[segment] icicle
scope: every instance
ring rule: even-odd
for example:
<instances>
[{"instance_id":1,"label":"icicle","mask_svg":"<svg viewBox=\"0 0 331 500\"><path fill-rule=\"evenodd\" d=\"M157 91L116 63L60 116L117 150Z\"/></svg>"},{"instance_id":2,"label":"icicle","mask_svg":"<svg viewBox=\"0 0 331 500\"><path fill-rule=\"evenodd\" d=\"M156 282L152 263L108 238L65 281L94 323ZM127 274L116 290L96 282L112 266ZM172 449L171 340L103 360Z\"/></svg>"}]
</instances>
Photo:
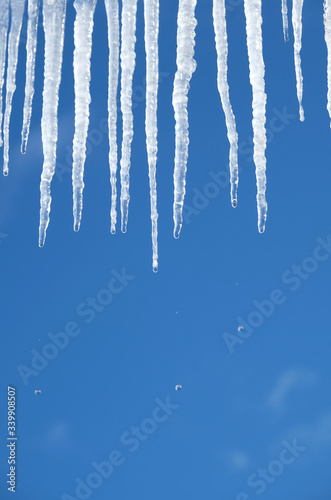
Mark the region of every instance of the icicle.
<instances>
[{"instance_id":1,"label":"icicle","mask_svg":"<svg viewBox=\"0 0 331 500\"><path fill-rule=\"evenodd\" d=\"M187 106L188 99L187 95L189 90L191 77L196 68L196 63L194 59L195 33L195 28L197 24L195 17L196 0L179 0L179 6L177 24L177 71L175 75L173 94L173 103L176 124L175 153L174 188L174 203L173 207L174 227L174 237L178 239L182 225L182 215L185 193L185 179L187 167L189 136L188 127L189 129Z\"/></svg>"},{"instance_id":2,"label":"icicle","mask_svg":"<svg viewBox=\"0 0 331 500\"><path fill-rule=\"evenodd\" d=\"M2 111L3 105L2 96L4 81L5 64L6 60L7 44L7 40L9 17L9 0L2 0L0 4L0 148L3 144L2 133L2 120L3 116Z\"/></svg>"},{"instance_id":3,"label":"icicle","mask_svg":"<svg viewBox=\"0 0 331 500\"><path fill-rule=\"evenodd\" d=\"M16 86L16 73L17 67L19 42L25 5L25 0L10 0L11 12L11 24L8 41L8 59L7 68L6 91L6 100L3 130L4 135L3 168L3 174L8 176L9 166L9 129L12 106L12 101Z\"/></svg>"},{"instance_id":4,"label":"icicle","mask_svg":"<svg viewBox=\"0 0 331 500\"><path fill-rule=\"evenodd\" d=\"M73 199L74 230L78 231L80 226L82 214L84 181L83 180L86 155L86 143L88 131L89 119L89 106L91 101L90 90L91 71L90 73L92 44L93 18L97 0L74 0L74 6L76 13L76 17L74 25L74 40L75 46L73 63L74 67L75 107L75 130L73 144L73 167L72 171Z\"/></svg>"},{"instance_id":5,"label":"icicle","mask_svg":"<svg viewBox=\"0 0 331 500\"><path fill-rule=\"evenodd\" d=\"M331 0L325 0L324 5L324 15L325 35L325 39L327 47L328 59L328 65L327 69L328 77L328 93L327 97L328 101L327 108L331 120ZM331 128L331 122L330 125Z\"/></svg>"},{"instance_id":6,"label":"icicle","mask_svg":"<svg viewBox=\"0 0 331 500\"><path fill-rule=\"evenodd\" d=\"M107 16L108 26L109 63L108 78L108 118L109 140L109 161L110 173L111 195L111 232L113 235L116 231L117 213L116 214L117 194L116 180L118 158L117 149L117 98L119 71L119 9L118 0L105 0L105 4Z\"/></svg>"},{"instance_id":7,"label":"icicle","mask_svg":"<svg viewBox=\"0 0 331 500\"><path fill-rule=\"evenodd\" d=\"M266 121L266 100L264 76L265 70L263 57L261 0L244 0L246 23L248 54L249 58L250 80L252 86L253 98L252 106L253 110L253 131L254 153L254 160L256 168L257 190L258 228L260 233L264 233L267 213L267 205L265 196L266 186L266 162L265 151L267 142L265 125Z\"/></svg>"},{"instance_id":8,"label":"icicle","mask_svg":"<svg viewBox=\"0 0 331 500\"><path fill-rule=\"evenodd\" d=\"M40 210L39 241L39 246L43 246L45 241L46 233L49 222L49 217L51 201L50 188L56 165L56 148L58 132L58 121L57 117L59 93L59 89L61 78L62 61L63 55L64 32L66 9L66 0L43 0L43 21L45 36L45 52L44 75L42 122L41 124L44 159L40 188L41 193Z\"/></svg>"},{"instance_id":9,"label":"icicle","mask_svg":"<svg viewBox=\"0 0 331 500\"><path fill-rule=\"evenodd\" d=\"M130 198L129 191L129 175L131 160L131 145L133 137L132 91L132 86L133 74L135 67L135 43L137 0L123 0L122 10L121 55L121 109L123 117L123 132L122 149L120 177L121 177L121 229L124 234L127 230L129 202Z\"/></svg>"},{"instance_id":10,"label":"icicle","mask_svg":"<svg viewBox=\"0 0 331 500\"><path fill-rule=\"evenodd\" d=\"M300 57L302 37L302 20L303 0L293 0L292 21L293 25L294 37L294 49L295 67L297 87L297 95L299 104L300 120L304 122L304 112L302 104L303 92L303 79L301 65L301 57Z\"/></svg>"},{"instance_id":11,"label":"icicle","mask_svg":"<svg viewBox=\"0 0 331 500\"><path fill-rule=\"evenodd\" d=\"M231 105L229 95L229 88L227 78L228 66L227 68L228 46L226 24L226 17L225 0L213 0L213 13L217 55L218 73L218 86L226 121L228 138L230 143L230 155L229 159L230 169L231 191L231 200L233 208L237 206L238 171L238 137L235 118Z\"/></svg>"},{"instance_id":12,"label":"icicle","mask_svg":"<svg viewBox=\"0 0 331 500\"><path fill-rule=\"evenodd\" d=\"M159 24L159 0L145 0L144 5L145 29L146 67L146 79L147 83L146 96L146 139L149 170L150 192L151 215L152 227L153 265L153 271L157 273L158 267L158 227L157 222L158 218L157 203L156 168L158 147L157 138L157 109L159 74L159 61L158 46Z\"/></svg>"},{"instance_id":13,"label":"icicle","mask_svg":"<svg viewBox=\"0 0 331 500\"><path fill-rule=\"evenodd\" d=\"M283 28L284 40L286 43L289 39L288 28L288 15L287 0L282 0L282 12Z\"/></svg>"},{"instance_id":14,"label":"icicle","mask_svg":"<svg viewBox=\"0 0 331 500\"><path fill-rule=\"evenodd\" d=\"M39 14L40 0L28 0L28 17L27 36L26 51L27 55L26 64L25 101L24 99L23 119L22 136L21 151L24 155L26 152L30 126L32 111L32 107L34 92L35 68L37 41L37 37Z\"/></svg>"}]
</instances>

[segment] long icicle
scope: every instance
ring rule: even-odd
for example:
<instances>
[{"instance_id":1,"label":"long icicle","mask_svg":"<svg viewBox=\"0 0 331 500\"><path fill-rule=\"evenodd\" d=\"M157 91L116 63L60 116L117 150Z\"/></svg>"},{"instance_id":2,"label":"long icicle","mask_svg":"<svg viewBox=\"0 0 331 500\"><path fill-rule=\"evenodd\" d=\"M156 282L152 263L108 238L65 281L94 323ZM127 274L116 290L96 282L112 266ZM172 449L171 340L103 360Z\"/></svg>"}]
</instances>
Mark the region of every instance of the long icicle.
<instances>
[{"instance_id":1,"label":"long icicle","mask_svg":"<svg viewBox=\"0 0 331 500\"><path fill-rule=\"evenodd\" d=\"M123 132L120 177L121 177L121 229L124 234L127 230L128 216L130 195L129 194L129 177L131 161L131 145L133 137L132 91L132 84L135 65L136 20L137 0L123 0L122 11L121 54L121 108L123 119Z\"/></svg>"},{"instance_id":2,"label":"long icicle","mask_svg":"<svg viewBox=\"0 0 331 500\"><path fill-rule=\"evenodd\" d=\"M35 68L36 60L37 38L39 16L40 0L28 0L28 20L27 33L26 52L27 56L26 63L25 101L24 99L23 118L21 151L24 155L26 152L32 113L32 106L34 94Z\"/></svg>"},{"instance_id":3,"label":"long icicle","mask_svg":"<svg viewBox=\"0 0 331 500\"><path fill-rule=\"evenodd\" d=\"M325 35L325 39L327 47L327 74L328 84L327 103L327 107L330 119L331 120L331 0L324 0L324 15ZM331 128L331 121L330 125Z\"/></svg>"},{"instance_id":4,"label":"long icicle","mask_svg":"<svg viewBox=\"0 0 331 500\"><path fill-rule=\"evenodd\" d=\"M58 119L57 114L58 110L59 90L61 78L63 51L66 8L66 0L43 0L43 21L45 36L45 50L44 79L42 121L41 125L44 160L40 188L41 195L40 206L39 246L42 247L45 241L47 228L49 223L49 217L51 202L50 188L56 165L56 149L58 134Z\"/></svg>"},{"instance_id":5,"label":"long icicle","mask_svg":"<svg viewBox=\"0 0 331 500\"><path fill-rule=\"evenodd\" d=\"M74 24L74 41L75 45L73 65L74 69L75 105L75 130L73 142L73 167L72 171L73 201L74 231L78 231L80 227L83 203L84 175L84 168L86 157L86 145L89 121L89 107L91 100L90 90L91 70L90 72L91 62L93 21L96 4L96 0L74 0L74 7L76 11L76 16Z\"/></svg>"},{"instance_id":6,"label":"long icicle","mask_svg":"<svg viewBox=\"0 0 331 500\"><path fill-rule=\"evenodd\" d=\"M257 192L258 226L259 233L264 233L267 214L267 206L265 194L266 190L266 160L265 153L267 140L265 124L266 122L266 103L265 84L264 79L265 69L263 57L262 28L261 0L244 0L244 4L246 20L247 43L249 60L250 80L252 88L253 98L252 106L253 110L253 123L254 160L256 168Z\"/></svg>"},{"instance_id":7,"label":"long icicle","mask_svg":"<svg viewBox=\"0 0 331 500\"><path fill-rule=\"evenodd\" d=\"M174 181L174 203L173 207L174 229L174 237L178 238L181 230L183 218L182 214L184 202L189 139L189 129L187 105L188 101L187 95L189 90L192 75L196 68L196 63L194 59L195 33L197 22L195 18L195 14L196 0L179 0L179 4L177 24L177 70L175 76L173 94L173 104L176 124L175 131L175 158Z\"/></svg>"},{"instance_id":8,"label":"long icicle","mask_svg":"<svg viewBox=\"0 0 331 500\"><path fill-rule=\"evenodd\" d=\"M284 40L286 43L289 39L288 26L288 13L287 0L282 0L282 14L283 28Z\"/></svg>"},{"instance_id":9,"label":"long icicle","mask_svg":"<svg viewBox=\"0 0 331 500\"><path fill-rule=\"evenodd\" d=\"M146 118L145 123L149 173L150 191L151 219L152 227L153 271L157 273L158 267L158 226L156 170L158 145L157 136L157 114L158 96L159 74L159 59L158 46L159 24L159 0L145 0L144 5L145 29L146 70Z\"/></svg>"},{"instance_id":10,"label":"long icicle","mask_svg":"<svg viewBox=\"0 0 331 500\"><path fill-rule=\"evenodd\" d=\"M16 87L16 72L17 68L19 43L25 4L25 0L10 0L11 12L11 24L8 41L8 59L7 68L6 91L6 101L4 119L3 132L4 136L3 140L4 144L3 159L3 174L7 177L9 170L9 130L12 107L12 102Z\"/></svg>"},{"instance_id":11,"label":"long icicle","mask_svg":"<svg viewBox=\"0 0 331 500\"><path fill-rule=\"evenodd\" d=\"M297 95L299 106L300 120L304 122L304 112L302 104L303 94L303 80L301 64L301 57L300 55L302 43L302 20L303 0L293 0L292 21L293 25L294 37L294 49L295 67L297 90Z\"/></svg>"},{"instance_id":12,"label":"long icicle","mask_svg":"<svg viewBox=\"0 0 331 500\"><path fill-rule=\"evenodd\" d=\"M4 76L6 59L7 45L7 39L9 19L9 0L3 0L0 4L0 148L3 144L2 133L2 122L3 116L2 112L3 104L3 100L2 96L4 81Z\"/></svg>"},{"instance_id":13,"label":"long icicle","mask_svg":"<svg viewBox=\"0 0 331 500\"><path fill-rule=\"evenodd\" d=\"M108 77L108 122L109 144L109 163L110 173L111 195L111 208L110 212L111 222L111 232L113 235L116 231L117 214L116 210L117 198L117 165L118 161L117 138L117 97L119 73L119 7L118 0L105 0L105 6L107 15L108 31L109 60Z\"/></svg>"},{"instance_id":14,"label":"long icicle","mask_svg":"<svg viewBox=\"0 0 331 500\"><path fill-rule=\"evenodd\" d=\"M237 134L235 117L231 106L229 94L229 87L227 78L228 68L227 62L228 56L228 47L226 21L226 17L225 0L213 0L213 15L217 54L218 76L218 88L220 95L225 116L227 128L227 133L230 146L229 164L230 168L231 194L231 202L233 207L237 207L238 172L238 134Z\"/></svg>"}]
</instances>

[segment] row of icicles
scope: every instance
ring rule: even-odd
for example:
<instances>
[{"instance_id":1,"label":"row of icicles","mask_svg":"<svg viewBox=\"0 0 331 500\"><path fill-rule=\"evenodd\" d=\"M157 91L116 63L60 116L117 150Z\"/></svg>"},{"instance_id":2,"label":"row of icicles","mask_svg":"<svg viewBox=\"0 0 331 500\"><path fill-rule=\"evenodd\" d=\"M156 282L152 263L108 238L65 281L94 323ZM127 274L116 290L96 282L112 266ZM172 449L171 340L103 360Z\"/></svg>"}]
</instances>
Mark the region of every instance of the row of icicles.
<instances>
[{"instance_id":1,"label":"row of icicles","mask_svg":"<svg viewBox=\"0 0 331 500\"><path fill-rule=\"evenodd\" d=\"M109 67L108 96L109 155L111 194L110 226L111 233L115 233L117 218L117 168L118 162L117 139L117 96L120 66L120 104L123 121L123 136L121 149L120 170L121 189L120 200L122 233L127 231L129 203L129 180L131 160L131 145L133 137L132 84L135 65L135 43L137 0L122 0L121 20L118 0L104 0L108 25ZM34 92L35 66L40 0L1 0L0 7L0 144L3 148L3 174L8 175L9 157L9 125L15 84L19 42L24 12L28 8L26 75L21 150L24 154L27 148ZM61 78L66 10L66 0L43 0L42 10L45 39L44 81L42 119L42 138L44 159L40 187L41 195L39 237L39 246L44 245L49 219L51 201L50 188L56 165L58 97ZM73 142L73 161L72 174L74 230L78 231L81 223L84 185L83 179L89 119L90 91L90 65L92 45L93 19L97 0L74 0L76 15L74 26L74 44L75 130ZM179 0L177 40L177 70L174 81L173 104L176 122L174 184L174 235L177 239L181 231L189 141L187 108L189 84L196 67L194 55L196 21L195 16L196 0ZM258 230L264 233L267 211L266 192L266 101L264 77L265 70L263 57L261 0L244 0L250 76L253 94L253 136L257 186ZM146 136L150 190L152 230L153 270L158 270L158 225L156 177L157 149L157 107L159 76L158 36L159 32L159 0L144 0L146 64ZM218 73L218 87L224 111L230 148L229 160L232 206L237 206L238 170L238 138L235 118L230 102L227 72L228 49L225 0L213 0L213 17L215 33ZM301 48L303 0L293 0L292 21L294 36L294 53L300 120L304 119L302 104L303 83L300 55ZM325 0L325 38L328 49L328 110L331 118L331 0ZM287 0L281 0L284 37L288 41L288 19ZM2 96L6 59L7 69L5 111L2 116Z\"/></svg>"}]
</instances>

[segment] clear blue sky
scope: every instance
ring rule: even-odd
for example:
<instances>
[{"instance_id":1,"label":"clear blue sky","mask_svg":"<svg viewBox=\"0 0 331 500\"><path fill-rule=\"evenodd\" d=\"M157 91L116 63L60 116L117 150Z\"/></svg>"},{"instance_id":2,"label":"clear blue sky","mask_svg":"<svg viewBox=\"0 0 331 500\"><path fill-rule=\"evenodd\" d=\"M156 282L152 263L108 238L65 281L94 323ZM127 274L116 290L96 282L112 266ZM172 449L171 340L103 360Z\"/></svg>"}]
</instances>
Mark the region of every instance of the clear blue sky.
<instances>
[{"instance_id":1,"label":"clear blue sky","mask_svg":"<svg viewBox=\"0 0 331 500\"><path fill-rule=\"evenodd\" d=\"M42 163L40 128L43 67L43 32L39 31L35 100L30 140L25 158L19 153L24 84L24 43L20 47L17 91L13 103L9 178L0 179L1 347L1 413L0 486L1 498L12 498L4 485L7 472L6 425L7 384L17 388L17 500L105 499L248 500L260 497L266 500L328 500L330 495L331 423L330 378L330 285L331 141L326 102L326 49L324 39L322 2L304 2L303 55L305 123L299 123L294 71L292 28L288 45L283 42L280 0L263 1L268 130L267 171L268 220L265 235L257 232L255 171L251 156L251 89L249 83L243 2L228 2L236 6L228 12L230 94L238 126L241 155L238 208L232 209L227 181L228 143L216 81L216 58L210 0L197 1L196 69L189 94L190 140L186 203L186 218L179 241L172 238L174 119L171 98L175 68L177 0L161 1L160 62L158 191L160 263L157 276L152 272L148 181L144 126L144 84L143 1L138 2L137 41L137 64L134 80L134 138L132 150L131 195L128 233L111 236L109 215L110 201L107 134L103 126L107 113L107 33L103 1L99 0L96 10L92 65L90 140L93 145L86 161L83 221L79 233L73 233L70 162L74 115L72 61L74 8L68 1L62 86L60 90L58 168L52 184L52 210L45 248L38 248L39 186ZM103 479L92 464L113 460L112 476ZM55 357L43 365L32 359L37 351ZM77 478L93 487L75 492ZM18 372L20 364L32 370L24 379ZM52 334L62 341L62 349L54 347ZM215 176L224 181L223 187L216 187ZM180 393L173 389L178 382L184 387ZM245 328L240 337L237 331L240 322ZM173 407L163 410L167 400Z\"/></svg>"}]
</instances>

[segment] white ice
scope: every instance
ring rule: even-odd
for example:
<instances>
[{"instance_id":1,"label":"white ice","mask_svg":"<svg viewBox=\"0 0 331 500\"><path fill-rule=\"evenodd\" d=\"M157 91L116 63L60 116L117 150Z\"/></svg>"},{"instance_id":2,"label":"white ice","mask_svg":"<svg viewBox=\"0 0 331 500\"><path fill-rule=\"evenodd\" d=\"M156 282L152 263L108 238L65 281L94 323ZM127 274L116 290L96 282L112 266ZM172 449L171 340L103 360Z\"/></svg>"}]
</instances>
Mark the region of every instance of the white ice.
<instances>
[{"instance_id":1,"label":"white ice","mask_svg":"<svg viewBox=\"0 0 331 500\"><path fill-rule=\"evenodd\" d=\"M117 177L116 179L118 158L117 145L117 97L119 73L119 9L118 0L105 0L105 4L107 16L108 28L109 62L108 77L108 118L109 140L109 163L110 173L111 195L111 209L110 213L111 219L111 233L114 234L116 230L117 214L116 210L117 198Z\"/></svg>"},{"instance_id":2,"label":"white ice","mask_svg":"<svg viewBox=\"0 0 331 500\"><path fill-rule=\"evenodd\" d=\"M26 57L26 71L25 94L23 113L22 140L21 147L21 151L24 155L26 152L31 120L33 99L34 95L35 67L36 58L37 40L38 26L39 16L40 0L28 0L28 24L27 28Z\"/></svg>"},{"instance_id":3,"label":"white ice","mask_svg":"<svg viewBox=\"0 0 331 500\"><path fill-rule=\"evenodd\" d=\"M10 0L11 21L8 42L8 57L7 68L6 91L6 101L4 118L3 131L4 136L3 141L4 148L3 155L3 174L8 176L9 168L9 130L12 107L13 96L16 89L16 73L17 67L19 42L25 5L25 0Z\"/></svg>"},{"instance_id":4,"label":"white ice","mask_svg":"<svg viewBox=\"0 0 331 500\"><path fill-rule=\"evenodd\" d=\"M283 30L284 38L285 42L287 42L289 38L288 29L288 13L287 0L282 0L282 12Z\"/></svg>"},{"instance_id":5,"label":"white ice","mask_svg":"<svg viewBox=\"0 0 331 500\"><path fill-rule=\"evenodd\" d=\"M238 172L238 137L235 118L230 102L228 81L227 77L228 69L227 61L228 57L228 47L226 21L226 17L225 0L213 0L213 15L217 55L218 77L217 76L218 87L226 120L227 132L230 145L230 151L229 162L230 170L231 192L231 202L234 208L237 206Z\"/></svg>"},{"instance_id":6,"label":"white ice","mask_svg":"<svg viewBox=\"0 0 331 500\"><path fill-rule=\"evenodd\" d=\"M2 0L0 3L0 148L3 144L2 133L2 122L3 116L2 111L3 105L2 96L4 81L4 76L6 59L7 45L7 39L9 19L9 0Z\"/></svg>"},{"instance_id":7,"label":"white ice","mask_svg":"<svg viewBox=\"0 0 331 500\"><path fill-rule=\"evenodd\" d=\"M301 64L301 56L300 56L302 40L302 20L303 0L293 0L292 13L292 19L294 35L294 48L295 68L297 87L297 94L299 105L300 120L304 122L304 112L302 104L303 94L303 80Z\"/></svg>"},{"instance_id":8,"label":"white ice","mask_svg":"<svg viewBox=\"0 0 331 500\"><path fill-rule=\"evenodd\" d=\"M195 14L196 0L179 0L179 6L177 24L177 70L175 76L173 94L173 104L176 124L175 131L175 158L174 181L174 203L173 207L174 227L174 237L178 238L181 230L183 218L182 214L184 202L188 153L189 137L189 129L187 105L188 101L187 95L190 87L190 82L192 75L196 68L196 63L194 59L195 33L197 22L195 18Z\"/></svg>"},{"instance_id":9,"label":"white ice","mask_svg":"<svg viewBox=\"0 0 331 500\"><path fill-rule=\"evenodd\" d=\"M120 165L121 191L121 229L124 234L127 230L128 216L130 195L129 194L129 188L131 157L131 147L133 136L132 90L133 75L135 67L136 53L135 54L137 0L123 0L122 7L121 53L121 107L123 123L123 133L121 159Z\"/></svg>"},{"instance_id":10,"label":"white ice","mask_svg":"<svg viewBox=\"0 0 331 500\"><path fill-rule=\"evenodd\" d=\"M159 0L144 0L145 29L146 68L146 80L147 84L146 91L146 139L148 159L150 188L151 219L152 223L153 272L157 272L158 268L158 227L157 222L158 218L157 205L157 196L156 169L158 145L157 140L157 114L158 94L159 72L158 38L159 30Z\"/></svg>"},{"instance_id":11,"label":"white ice","mask_svg":"<svg viewBox=\"0 0 331 500\"><path fill-rule=\"evenodd\" d=\"M257 192L258 224L258 229L260 233L264 233L267 213L266 193L266 160L265 153L267 140L266 137L266 104L265 83L264 79L265 69L263 57L262 28L261 0L244 0L244 4L246 20L247 42L249 60L250 80L252 86L253 98L252 106L253 112L253 123L254 160L256 168Z\"/></svg>"},{"instance_id":12,"label":"white ice","mask_svg":"<svg viewBox=\"0 0 331 500\"><path fill-rule=\"evenodd\" d=\"M75 44L73 65L74 69L75 111L75 130L73 144L73 167L72 171L73 201L74 231L78 231L80 226L82 214L84 181L84 168L86 157L86 145L89 121L89 106L91 101L90 88L91 73L90 69L91 63L93 20L97 0L74 0L74 7L76 11L76 16L74 24L74 44Z\"/></svg>"},{"instance_id":13,"label":"white ice","mask_svg":"<svg viewBox=\"0 0 331 500\"><path fill-rule=\"evenodd\" d=\"M331 121L331 0L325 0L324 7L324 15L325 35L325 39L327 47L327 77L328 81L327 106L328 111Z\"/></svg>"},{"instance_id":14,"label":"white ice","mask_svg":"<svg viewBox=\"0 0 331 500\"><path fill-rule=\"evenodd\" d=\"M44 160L40 188L41 195L40 206L39 246L43 246L45 241L46 233L49 222L49 217L51 202L50 188L56 165L56 150L58 134L58 119L57 114L58 110L59 88L61 79L66 9L66 0L43 0L43 21L45 36L44 86L43 93L42 123L41 123Z\"/></svg>"}]
</instances>

